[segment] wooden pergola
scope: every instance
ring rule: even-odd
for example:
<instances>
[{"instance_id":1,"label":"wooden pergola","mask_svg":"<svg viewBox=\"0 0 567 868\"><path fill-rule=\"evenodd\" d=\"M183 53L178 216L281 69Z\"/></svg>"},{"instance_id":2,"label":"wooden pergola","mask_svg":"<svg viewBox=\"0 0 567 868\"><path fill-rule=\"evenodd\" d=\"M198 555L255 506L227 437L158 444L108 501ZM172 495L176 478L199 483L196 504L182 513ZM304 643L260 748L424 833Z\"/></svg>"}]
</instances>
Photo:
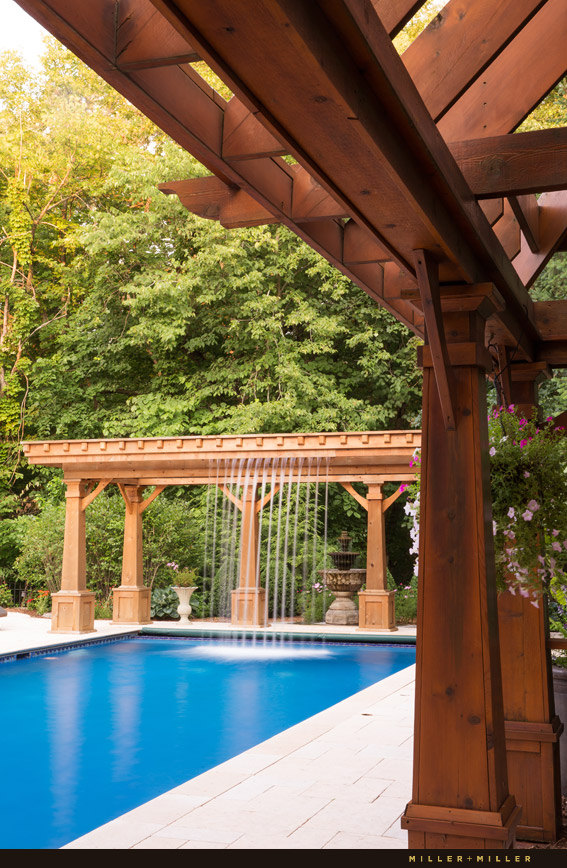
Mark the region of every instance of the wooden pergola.
<instances>
[{"instance_id":1,"label":"wooden pergola","mask_svg":"<svg viewBox=\"0 0 567 868\"><path fill-rule=\"evenodd\" d=\"M510 135L567 71L567 0L452 0L400 57L391 42L422 3L412 0L125 0L17 0L30 13L211 171L210 177L163 184L164 192L176 193L188 209L230 227L279 222L294 231L423 339L423 441L414 792L403 818L411 848L508 848L517 835L551 841L558 825L558 722L554 714L544 612L506 593L496 598L487 451L486 374L496 378L503 400L537 413L537 383L567 363L567 301L533 302L528 289L554 253L565 248L567 228L567 128ZM205 82L193 64L204 60L235 94L227 101Z\"/></svg>"},{"instance_id":2,"label":"wooden pergola","mask_svg":"<svg viewBox=\"0 0 567 868\"><path fill-rule=\"evenodd\" d=\"M382 486L389 482L411 482L416 474L409 466L413 454L421 445L421 431L390 431L382 432L185 437L24 442L22 446L29 463L62 468L66 487L66 515L61 590L52 596L52 632L93 632L95 595L87 590L85 510L110 483L117 484L125 503L125 520L121 587L114 590L113 620L118 623L150 623L150 589L143 584L142 513L166 486L217 485L241 513L238 587L232 591L232 622L237 625L266 625L265 589L261 585L258 553L260 512L277 493L282 484L339 482L367 512L367 564L366 590L359 592L359 626L364 629L395 630L395 593L387 588L385 512L402 492L401 487L385 499ZM254 463L271 473L268 493L259 473L234 473L235 465L241 468ZM351 483L360 482L367 486L366 498ZM285 474L277 472L285 463ZM144 497L146 487L153 490Z\"/></svg>"}]
</instances>

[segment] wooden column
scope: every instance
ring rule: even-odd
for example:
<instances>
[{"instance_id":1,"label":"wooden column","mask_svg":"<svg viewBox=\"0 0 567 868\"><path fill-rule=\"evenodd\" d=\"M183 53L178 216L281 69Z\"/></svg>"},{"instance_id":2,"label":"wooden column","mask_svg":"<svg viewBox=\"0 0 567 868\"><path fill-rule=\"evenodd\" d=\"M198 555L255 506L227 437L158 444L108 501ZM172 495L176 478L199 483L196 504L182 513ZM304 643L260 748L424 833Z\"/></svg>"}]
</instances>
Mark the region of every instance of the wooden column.
<instances>
[{"instance_id":1,"label":"wooden column","mask_svg":"<svg viewBox=\"0 0 567 868\"><path fill-rule=\"evenodd\" d=\"M517 837L522 839L548 841L556 840L561 823L561 807L559 753L559 741L562 725L555 714L550 653L546 646L548 626L545 598L536 609L526 598L506 592L499 593L498 604L507 759L510 790L522 808L521 820L517 830ZM511 400L523 415L530 417L537 413L537 381L548 375L546 364L537 363L511 365Z\"/></svg>"},{"instance_id":2,"label":"wooden column","mask_svg":"<svg viewBox=\"0 0 567 868\"><path fill-rule=\"evenodd\" d=\"M113 622L118 623L135 623L146 624L151 622L151 588L144 587L143 574L142 520L143 509L146 505L142 497L143 487L136 485L121 485L120 489L125 503L125 519L121 586L113 590Z\"/></svg>"},{"instance_id":3,"label":"wooden column","mask_svg":"<svg viewBox=\"0 0 567 868\"><path fill-rule=\"evenodd\" d=\"M86 590L86 554L85 509L84 499L86 494L86 484L82 481L66 480L66 508L61 586L61 591L52 595L52 609L51 632L72 632L85 633L94 631L94 616L95 594Z\"/></svg>"},{"instance_id":4,"label":"wooden column","mask_svg":"<svg viewBox=\"0 0 567 868\"><path fill-rule=\"evenodd\" d=\"M519 811L508 790L504 729L489 478L485 370L491 362L484 348L484 323L498 299L490 284L449 290L437 301L440 315L435 322L426 317L429 346L423 347L423 419L414 770L413 797L402 818L402 826L408 830L410 849L500 849L512 847ZM443 376L435 378L432 366L444 368ZM436 341L431 340L436 327Z\"/></svg>"},{"instance_id":5,"label":"wooden column","mask_svg":"<svg viewBox=\"0 0 567 868\"><path fill-rule=\"evenodd\" d=\"M265 604L266 598L265 589L260 587L257 567L258 559L258 514L260 505L256 498L257 486L250 484L245 487L240 507L241 511L240 555L239 568L239 587L232 592L231 611L231 620L233 624L264 626L266 622Z\"/></svg>"},{"instance_id":6,"label":"wooden column","mask_svg":"<svg viewBox=\"0 0 567 868\"><path fill-rule=\"evenodd\" d=\"M367 512L368 516L367 537L366 590L359 592L359 627L363 629L379 629L395 631L395 609L394 605L395 591L388 591L385 531L385 511L381 484L369 484L367 496Z\"/></svg>"}]
</instances>

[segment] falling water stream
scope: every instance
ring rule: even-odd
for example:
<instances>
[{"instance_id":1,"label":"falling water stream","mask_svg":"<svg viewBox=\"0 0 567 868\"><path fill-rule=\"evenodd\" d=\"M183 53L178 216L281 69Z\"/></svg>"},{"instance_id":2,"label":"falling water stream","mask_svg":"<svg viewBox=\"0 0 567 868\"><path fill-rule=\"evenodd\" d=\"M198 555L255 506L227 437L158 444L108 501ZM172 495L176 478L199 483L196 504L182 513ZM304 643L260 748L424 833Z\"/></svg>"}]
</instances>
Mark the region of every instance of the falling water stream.
<instances>
[{"instance_id":1,"label":"falling water stream","mask_svg":"<svg viewBox=\"0 0 567 868\"><path fill-rule=\"evenodd\" d=\"M305 588L311 588L311 607L317 590L313 589L322 557L326 559L328 486L325 460L320 458L299 458L283 456L275 458L262 457L226 459L218 458L210 462L206 514L204 579L209 591L208 617L230 620L232 593L239 587L242 564L254 561L253 569L256 587L260 586L266 590L261 621L282 628L291 623L307 602ZM257 546L255 554L253 534L242 533L243 514L240 507L252 496L259 507L257 519ZM260 634L266 643L266 631L249 625L235 626L235 632L240 634L240 642L252 631L255 644ZM279 641L285 642L283 634Z\"/></svg>"}]
</instances>

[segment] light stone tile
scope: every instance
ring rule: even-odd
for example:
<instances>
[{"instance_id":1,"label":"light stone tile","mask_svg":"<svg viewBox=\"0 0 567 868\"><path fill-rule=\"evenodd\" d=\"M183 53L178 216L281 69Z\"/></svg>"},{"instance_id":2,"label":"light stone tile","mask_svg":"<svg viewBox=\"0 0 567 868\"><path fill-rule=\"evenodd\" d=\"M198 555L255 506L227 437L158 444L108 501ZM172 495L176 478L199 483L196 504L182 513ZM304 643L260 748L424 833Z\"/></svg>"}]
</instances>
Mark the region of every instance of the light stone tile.
<instances>
[{"instance_id":1,"label":"light stone tile","mask_svg":"<svg viewBox=\"0 0 567 868\"><path fill-rule=\"evenodd\" d=\"M384 837L390 839L397 840L403 842L404 846L407 847L408 838L408 834L407 830L401 828L401 823L399 818L394 821L394 822L384 833Z\"/></svg>"},{"instance_id":2,"label":"light stone tile","mask_svg":"<svg viewBox=\"0 0 567 868\"><path fill-rule=\"evenodd\" d=\"M172 839L176 838L182 841L207 841L211 843L215 843L227 845L236 840L242 834L242 830L226 827L223 822L219 822L217 826L211 826L191 824L164 827L156 836Z\"/></svg>"},{"instance_id":3,"label":"light stone tile","mask_svg":"<svg viewBox=\"0 0 567 868\"><path fill-rule=\"evenodd\" d=\"M412 788L410 783L406 781L394 781L389 784L388 788L383 795L390 797L405 798L408 802L411 798Z\"/></svg>"},{"instance_id":4,"label":"light stone tile","mask_svg":"<svg viewBox=\"0 0 567 868\"><path fill-rule=\"evenodd\" d=\"M136 821L167 824L185 815L202 804L202 800L198 797L180 793L173 793L169 792L154 799L130 811L121 818L129 822Z\"/></svg>"},{"instance_id":5,"label":"light stone tile","mask_svg":"<svg viewBox=\"0 0 567 868\"><path fill-rule=\"evenodd\" d=\"M160 823L129 821L119 818L81 837L66 845L63 849L127 849L147 838L160 829Z\"/></svg>"},{"instance_id":6,"label":"light stone tile","mask_svg":"<svg viewBox=\"0 0 567 868\"><path fill-rule=\"evenodd\" d=\"M225 849L228 847L225 843L200 840L193 841L188 841L181 845L178 849Z\"/></svg>"},{"instance_id":7,"label":"light stone tile","mask_svg":"<svg viewBox=\"0 0 567 868\"><path fill-rule=\"evenodd\" d=\"M132 847L131 849L176 849L180 848L182 843L180 839L154 836L150 836Z\"/></svg>"},{"instance_id":8,"label":"light stone tile","mask_svg":"<svg viewBox=\"0 0 567 868\"><path fill-rule=\"evenodd\" d=\"M400 799L389 799L381 797L368 805L353 805L345 801L335 800L321 811L308 822L314 827L335 828L337 832L342 831L358 835L364 835L371 829L381 836L397 819L405 808L406 803Z\"/></svg>"},{"instance_id":9,"label":"light stone tile","mask_svg":"<svg viewBox=\"0 0 567 868\"><path fill-rule=\"evenodd\" d=\"M361 835L354 835L347 833L339 832L325 845L323 845L323 849L361 849L365 850L386 849L406 849L402 843L393 839L389 840L381 836Z\"/></svg>"},{"instance_id":10,"label":"light stone tile","mask_svg":"<svg viewBox=\"0 0 567 868\"><path fill-rule=\"evenodd\" d=\"M256 776L246 779L217 797L217 802L233 801L248 802L270 789L272 785L268 782Z\"/></svg>"}]
</instances>

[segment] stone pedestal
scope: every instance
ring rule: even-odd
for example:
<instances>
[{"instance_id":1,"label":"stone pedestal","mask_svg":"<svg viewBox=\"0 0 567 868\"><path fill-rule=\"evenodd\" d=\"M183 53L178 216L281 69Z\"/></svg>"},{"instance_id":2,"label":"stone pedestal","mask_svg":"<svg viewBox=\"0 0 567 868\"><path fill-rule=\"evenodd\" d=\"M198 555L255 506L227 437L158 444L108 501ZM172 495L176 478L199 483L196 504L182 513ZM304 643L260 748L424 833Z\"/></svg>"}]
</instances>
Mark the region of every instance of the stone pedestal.
<instances>
[{"instance_id":1,"label":"stone pedestal","mask_svg":"<svg viewBox=\"0 0 567 868\"><path fill-rule=\"evenodd\" d=\"M94 593L86 591L72 591L66 590L52 594L52 609L51 628L50 632L61 633L71 632L76 633L86 633L95 632L94 625L94 617L95 597Z\"/></svg>"},{"instance_id":2,"label":"stone pedestal","mask_svg":"<svg viewBox=\"0 0 567 868\"><path fill-rule=\"evenodd\" d=\"M239 588L232 591L231 598L231 622L238 625L261 626L267 626L266 608L266 593L264 588Z\"/></svg>"},{"instance_id":3,"label":"stone pedestal","mask_svg":"<svg viewBox=\"0 0 567 868\"><path fill-rule=\"evenodd\" d=\"M395 622L395 591L377 590L368 590L359 592L358 596L359 602L359 619L358 624L361 629L377 629L392 631L398 631Z\"/></svg>"},{"instance_id":4,"label":"stone pedestal","mask_svg":"<svg viewBox=\"0 0 567 868\"><path fill-rule=\"evenodd\" d=\"M144 588L125 586L121 586L113 590L113 622L123 624L133 623L134 624L147 624L151 623L151 588L143 587Z\"/></svg>"},{"instance_id":5,"label":"stone pedestal","mask_svg":"<svg viewBox=\"0 0 567 868\"><path fill-rule=\"evenodd\" d=\"M336 598L327 611L325 618L326 623L332 625L357 625L359 620L358 609L352 598L352 594L348 592L334 591Z\"/></svg>"}]
</instances>

